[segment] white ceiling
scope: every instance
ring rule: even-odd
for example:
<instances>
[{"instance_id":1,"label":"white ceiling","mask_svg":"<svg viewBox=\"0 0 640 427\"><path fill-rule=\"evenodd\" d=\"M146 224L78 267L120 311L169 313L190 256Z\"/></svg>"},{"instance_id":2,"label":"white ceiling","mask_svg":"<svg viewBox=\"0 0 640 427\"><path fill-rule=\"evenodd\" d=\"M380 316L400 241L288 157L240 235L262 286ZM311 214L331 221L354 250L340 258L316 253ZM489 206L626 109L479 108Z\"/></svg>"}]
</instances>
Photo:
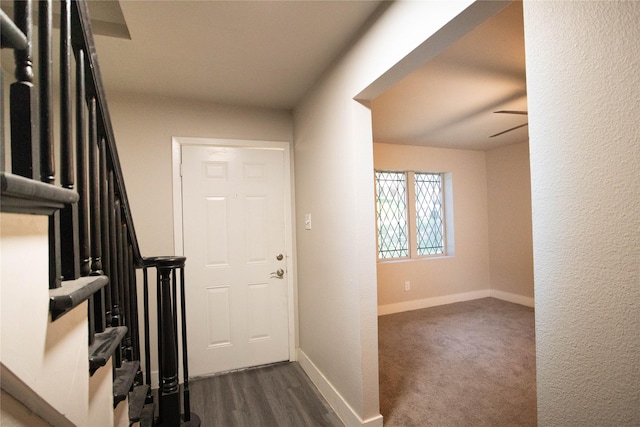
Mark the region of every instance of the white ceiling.
<instances>
[{"instance_id":1,"label":"white ceiling","mask_svg":"<svg viewBox=\"0 0 640 427\"><path fill-rule=\"evenodd\" d=\"M378 0L343 1L305 0L281 1L133 1L92 0L89 4L95 28L95 37L104 84L108 92L145 93L241 106L292 109L332 62L354 38L376 9L389 4ZM526 116L494 114L497 109L526 110L526 96L522 10L521 2L514 2L443 53L372 101L373 133L376 142L481 150L528 140L527 127L493 138L488 136L526 122ZM7 56L3 50L3 69Z\"/></svg>"},{"instance_id":2,"label":"white ceiling","mask_svg":"<svg viewBox=\"0 0 640 427\"><path fill-rule=\"evenodd\" d=\"M203 100L225 104L286 109L292 109L331 62L354 37L359 29L379 5L381 1L128 1L119 2L132 40L100 36L95 37L105 86L108 91L139 92Z\"/></svg>"},{"instance_id":3,"label":"white ceiling","mask_svg":"<svg viewBox=\"0 0 640 427\"><path fill-rule=\"evenodd\" d=\"M373 128L374 140L379 142L464 149L485 150L499 146L528 141L527 126L493 138L489 136L527 122L527 116L519 115L495 114L497 110L527 110L522 3L515 2L465 36L444 52L372 101Z\"/></svg>"}]
</instances>

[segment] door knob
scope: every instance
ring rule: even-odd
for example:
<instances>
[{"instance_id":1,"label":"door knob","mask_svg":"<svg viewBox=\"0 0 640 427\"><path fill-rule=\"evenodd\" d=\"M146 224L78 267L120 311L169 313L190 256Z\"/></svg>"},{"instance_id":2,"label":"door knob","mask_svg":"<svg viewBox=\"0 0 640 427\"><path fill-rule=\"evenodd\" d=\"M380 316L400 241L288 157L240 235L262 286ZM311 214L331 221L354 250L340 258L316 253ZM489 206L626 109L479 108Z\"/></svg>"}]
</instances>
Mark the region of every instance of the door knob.
<instances>
[{"instance_id":1,"label":"door knob","mask_svg":"<svg viewBox=\"0 0 640 427\"><path fill-rule=\"evenodd\" d=\"M279 261L283 260L283 254L278 254L276 257L277 260Z\"/></svg>"},{"instance_id":2,"label":"door knob","mask_svg":"<svg viewBox=\"0 0 640 427\"><path fill-rule=\"evenodd\" d=\"M271 278L275 278L282 279L284 275L284 270L280 268L276 272L272 272L271 274Z\"/></svg>"}]
</instances>

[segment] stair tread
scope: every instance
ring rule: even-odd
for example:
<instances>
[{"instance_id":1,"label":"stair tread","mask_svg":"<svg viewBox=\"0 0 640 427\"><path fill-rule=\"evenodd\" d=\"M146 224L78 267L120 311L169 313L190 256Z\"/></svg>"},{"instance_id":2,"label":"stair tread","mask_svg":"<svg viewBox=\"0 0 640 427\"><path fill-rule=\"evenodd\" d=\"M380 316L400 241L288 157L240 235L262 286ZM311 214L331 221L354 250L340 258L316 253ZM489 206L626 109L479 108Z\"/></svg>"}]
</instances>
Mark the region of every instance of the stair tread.
<instances>
[{"instance_id":1,"label":"stair tread","mask_svg":"<svg viewBox=\"0 0 640 427\"><path fill-rule=\"evenodd\" d=\"M123 361L121 367L115 369L115 373L113 385L114 407L119 403L127 398L132 387L139 369L140 364L139 361ZM129 403L131 405L131 399Z\"/></svg>"},{"instance_id":2,"label":"stair tread","mask_svg":"<svg viewBox=\"0 0 640 427\"><path fill-rule=\"evenodd\" d=\"M50 301L50 309L53 321L74 308L87 299L96 292L108 284L108 276L89 276L80 278L75 280L63 281L62 286L58 288L50 289L49 293Z\"/></svg>"},{"instance_id":3,"label":"stair tread","mask_svg":"<svg viewBox=\"0 0 640 427\"><path fill-rule=\"evenodd\" d=\"M149 389L149 385L143 385L135 386L129 394L129 417L130 423L139 422L142 414Z\"/></svg>"},{"instance_id":4,"label":"stair tread","mask_svg":"<svg viewBox=\"0 0 640 427\"><path fill-rule=\"evenodd\" d=\"M78 193L74 191L31 179L5 172L0 172L0 192L2 195L2 202L0 205L2 212L11 213L23 213L49 215L68 204L77 202L79 198Z\"/></svg>"},{"instance_id":5,"label":"stair tread","mask_svg":"<svg viewBox=\"0 0 640 427\"><path fill-rule=\"evenodd\" d=\"M90 376L99 368L105 365L108 360L114 353L116 349L126 334L128 330L126 326L115 327L107 328L104 332L95 334L95 339L93 344L89 348L89 354Z\"/></svg>"},{"instance_id":6,"label":"stair tread","mask_svg":"<svg viewBox=\"0 0 640 427\"><path fill-rule=\"evenodd\" d=\"M155 413L155 404L154 402L144 405L140 418L140 427L152 427L154 423Z\"/></svg>"}]
</instances>

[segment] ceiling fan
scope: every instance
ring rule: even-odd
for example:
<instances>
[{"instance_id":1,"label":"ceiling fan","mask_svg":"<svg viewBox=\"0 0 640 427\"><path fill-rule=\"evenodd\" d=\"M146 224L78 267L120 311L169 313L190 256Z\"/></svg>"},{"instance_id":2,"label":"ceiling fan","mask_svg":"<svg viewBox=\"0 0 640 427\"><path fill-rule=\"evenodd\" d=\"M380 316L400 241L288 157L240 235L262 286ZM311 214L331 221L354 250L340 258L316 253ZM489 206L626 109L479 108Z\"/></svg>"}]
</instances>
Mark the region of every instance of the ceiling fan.
<instances>
[{"instance_id":1,"label":"ceiling fan","mask_svg":"<svg viewBox=\"0 0 640 427\"><path fill-rule=\"evenodd\" d=\"M497 111L493 111L495 112L493 113L506 114L527 115L529 113L527 111L515 110L501 110ZM528 122L511 128L500 132L490 136L489 138L492 138L509 132L523 127L528 125Z\"/></svg>"}]
</instances>

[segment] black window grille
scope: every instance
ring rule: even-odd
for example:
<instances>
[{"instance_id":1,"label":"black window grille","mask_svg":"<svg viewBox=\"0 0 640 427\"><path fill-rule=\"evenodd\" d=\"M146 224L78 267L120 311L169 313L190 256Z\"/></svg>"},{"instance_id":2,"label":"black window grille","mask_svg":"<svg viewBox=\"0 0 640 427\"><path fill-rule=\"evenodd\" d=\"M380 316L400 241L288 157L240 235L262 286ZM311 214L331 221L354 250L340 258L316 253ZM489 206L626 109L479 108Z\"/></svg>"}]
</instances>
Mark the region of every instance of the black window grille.
<instances>
[{"instance_id":1,"label":"black window grille","mask_svg":"<svg viewBox=\"0 0 640 427\"><path fill-rule=\"evenodd\" d=\"M416 206L416 219L417 251L418 255L432 255L444 253L444 235L442 176L443 175L435 173L420 173L416 172L414 175Z\"/></svg>"},{"instance_id":2,"label":"black window grille","mask_svg":"<svg viewBox=\"0 0 640 427\"><path fill-rule=\"evenodd\" d=\"M383 259L405 257L409 256L407 210L407 195L406 174L402 172L386 172L376 171L376 180L377 210L378 244L378 258Z\"/></svg>"}]
</instances>

